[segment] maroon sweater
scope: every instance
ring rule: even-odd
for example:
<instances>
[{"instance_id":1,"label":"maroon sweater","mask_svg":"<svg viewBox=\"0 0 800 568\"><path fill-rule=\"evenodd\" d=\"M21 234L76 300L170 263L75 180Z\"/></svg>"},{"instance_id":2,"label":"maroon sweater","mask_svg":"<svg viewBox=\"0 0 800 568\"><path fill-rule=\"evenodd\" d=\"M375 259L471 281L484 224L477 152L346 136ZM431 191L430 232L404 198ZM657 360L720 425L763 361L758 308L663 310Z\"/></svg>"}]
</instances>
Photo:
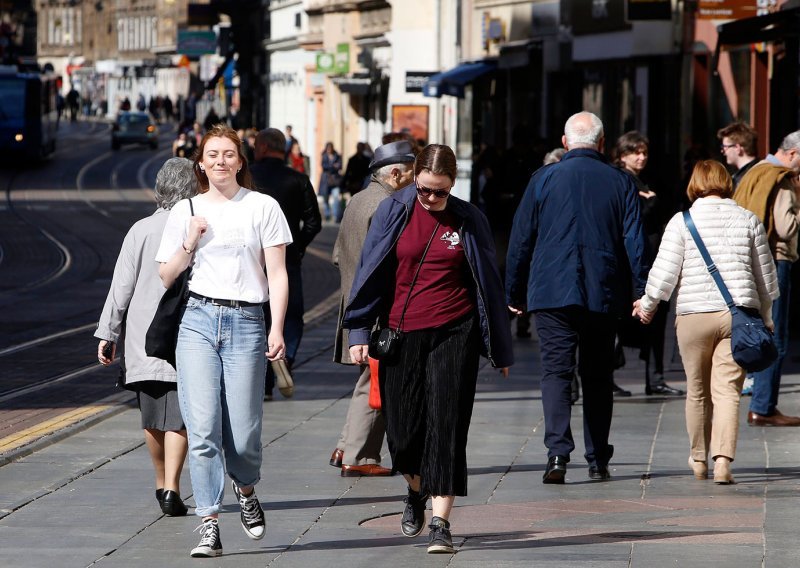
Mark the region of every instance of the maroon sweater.
<instances>
[{"instance_id":1,"label":"maroon sweater","mask_svg":"<svg viewBox=\"0 0 800 568\"><path fill-rule=\"evenodd\" d=\"M401 330L410 331L440 327L464 316L475 308L468 288L469 270L460 237L458 219L446 211L436 212L426 210L416 199L411 216L398 241L395 251L397 262L395 293L388 324L393 328L397 328L413 277L426 246L437 223L440 223L413 288Z\"/></svg>"}]
</instances>

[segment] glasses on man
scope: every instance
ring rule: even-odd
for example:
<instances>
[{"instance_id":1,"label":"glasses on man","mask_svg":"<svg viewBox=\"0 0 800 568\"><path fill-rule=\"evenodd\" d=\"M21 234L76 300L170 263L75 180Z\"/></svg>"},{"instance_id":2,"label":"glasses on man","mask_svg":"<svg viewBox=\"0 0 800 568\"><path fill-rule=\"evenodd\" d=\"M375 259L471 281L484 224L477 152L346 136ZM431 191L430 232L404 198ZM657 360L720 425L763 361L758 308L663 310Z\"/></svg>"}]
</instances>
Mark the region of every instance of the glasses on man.
<instances>
[{"instance_id":1,"label":"glasses on man","mask_svg":"<svg viewBox=\"0 0 800 568\"><path fill-rule=\"evenodd\" d=\"M443 199L448 197L450 194L450 190L438 189L432 189L417 185L416 189L418 194L423 197L430 197L428 196L433 195L437 198Z\"/></svg>"},{"instance_id":2,"label":"glasses on man","mask_svg":"<svg viewBox=\"0 0 800 568\"><path fill-rule=\"evenodd\" d=\"M720 146L720 150L723 152L729 148L731 148L736 146L739 145L734 143L732 144L721 144Z\"/></svg>"}]
</instances>

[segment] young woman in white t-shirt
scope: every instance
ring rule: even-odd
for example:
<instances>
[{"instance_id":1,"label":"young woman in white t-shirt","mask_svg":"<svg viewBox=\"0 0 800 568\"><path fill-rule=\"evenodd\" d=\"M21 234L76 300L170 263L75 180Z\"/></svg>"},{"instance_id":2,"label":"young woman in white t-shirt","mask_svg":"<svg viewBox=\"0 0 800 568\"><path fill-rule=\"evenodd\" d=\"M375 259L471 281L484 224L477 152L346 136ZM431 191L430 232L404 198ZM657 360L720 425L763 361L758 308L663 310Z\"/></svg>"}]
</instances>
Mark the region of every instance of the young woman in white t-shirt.
<instances>
[{"instance_id":1,"label":"young woman in white t-shirt","mask_svg":"<svg viewBox=\"0 0 800 568\"><path fill-rule=\"evenodd\" d=\"M218 517L223 497L226 470L241 507L241 523L248 538L263 539L265 529L264 514L253 487L260 480L262 407L266 361L284 358L283 324L288 298L288 283L285 265L285 248L292 240L289 227L275 199L248 189L250 177L240 141L233 129L218 124L203 137L194 161L195 174L201 187L199 195L191 200L194 217L188 200L181 201L172 209L156 259L161 264L159 272L165 286L170 286L181 272L191 264L190 295L180 325L176 355L180 404L189 435L189 463L197 515L203 518L200 543L190 554L196 557L214 557L222 554ZM267 339L262 304L269 301L272 325Z\"/></svg>"}]
</instances>

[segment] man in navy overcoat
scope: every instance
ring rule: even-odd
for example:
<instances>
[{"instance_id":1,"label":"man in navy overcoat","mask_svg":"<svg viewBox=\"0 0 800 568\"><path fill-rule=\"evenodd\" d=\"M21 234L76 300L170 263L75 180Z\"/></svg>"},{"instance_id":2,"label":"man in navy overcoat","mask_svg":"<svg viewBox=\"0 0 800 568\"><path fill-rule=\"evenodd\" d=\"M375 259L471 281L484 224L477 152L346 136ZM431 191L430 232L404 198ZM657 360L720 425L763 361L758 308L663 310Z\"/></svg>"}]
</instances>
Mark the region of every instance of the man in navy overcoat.
<instances>
[{"instance_id":1,"label":"man in navy overcoat","mask_svg":"<svg viewBox=\"0 0 800 568\"><path fill-rule=\"evenodd\" d=\"M533 312L539 337L543 373L541 383L548 460L543 483L563 483L570 454L575 448L570 426L571 406L571 380L577 363L583 389L585 454L591 479L604 480L609 478L608 466L614 447L608 443L613 403L614 342L618 317L626 310L630 313L633 299L643 294L649 267L646 263L646 241L640 218L638 192L630 176L610 165L602 153L604 138L602 121L592 113L582 112L568 118L562 143L568 151L560 162L540 168L532 177L514 219L507 257L506 290L510 309L516 313Z\"/></svg>"}]
</instances>

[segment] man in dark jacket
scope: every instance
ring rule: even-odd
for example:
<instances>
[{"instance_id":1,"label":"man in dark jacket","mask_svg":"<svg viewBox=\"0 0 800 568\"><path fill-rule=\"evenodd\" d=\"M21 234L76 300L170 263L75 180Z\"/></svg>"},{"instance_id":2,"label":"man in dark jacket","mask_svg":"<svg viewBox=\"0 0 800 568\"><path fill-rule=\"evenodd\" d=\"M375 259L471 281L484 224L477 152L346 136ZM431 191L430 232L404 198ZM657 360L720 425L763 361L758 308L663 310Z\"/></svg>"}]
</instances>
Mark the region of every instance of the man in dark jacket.
<instances>
[{"instance_id":1,"label":"man in dark jacket","mask_svg":"<svg viewBox=\"0 0 800 568\"><path fill-rule=\"evenodd\" d=\"M303 319L304 309L302 287L301 261L307 247L321 229L321 217L315 192L307 175L298 172L286 166L284 159L285 137L280 130L269 128L259 132L256 138L254 151L255 161L250 167L255 190L273 197L278 203L288 223L294 241L286 248L286 266L289 283L289 298L284 327L284 337L286 344L286 363L290 370L296 355L303 333ZM271 398L275 380L271 365L267 365L265 397ZM270 321L269 307L265 305L264 311L268 329Z\"/></svg>"},{"instance_id":2,"label":"man in dark jacket","mask_svg":"<svg viewBox=\"0 0 800 568\"><path fill-rule=\"evenodd\" d=\"M563 483L570 454L575 448L570 426L570 394L577 349L579 354L578 368L584 394L584 438L590 479L609 479L608 464L614 449L608 442L613 406L612 383L614 364L614 342L617 318L625 310L631 310L631 277L636 298L644 290L648 269L645 260L645 237L640 216L637 190L630 176L608 164L603 154L603 125L599 118L589 112L580 112L567 121L562 142L568 151L560 162L541 168L533 175L514 219L507 257L506 290L509 306L514 313L534 312L540 343L543 373L541 383L548 460L543 483Z\"/></svg>"}]
</instances>

